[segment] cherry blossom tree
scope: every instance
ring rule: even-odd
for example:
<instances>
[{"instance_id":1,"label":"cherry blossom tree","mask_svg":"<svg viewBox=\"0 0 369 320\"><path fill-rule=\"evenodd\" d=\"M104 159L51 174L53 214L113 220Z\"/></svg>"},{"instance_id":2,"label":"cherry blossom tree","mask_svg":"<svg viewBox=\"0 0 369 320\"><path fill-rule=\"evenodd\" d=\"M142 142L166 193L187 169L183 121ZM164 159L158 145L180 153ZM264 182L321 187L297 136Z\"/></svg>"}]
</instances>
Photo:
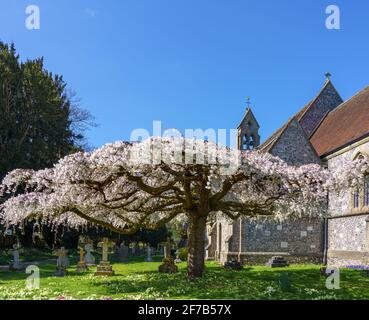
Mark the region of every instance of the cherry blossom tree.
<instances>
[{"instance_id":1,"label":"cherry blossom tree","mask_svg":"<svg viewBox=\"0 0 369 320\"><path fill-rule=\"evenodd\" d=\"M272 216L283 219L292 215L311 216L324 214L321 204L326 198L327 190L352 186L363 171L363 166L356 165L342 173L332 172L317 165L295 167L289 166L278 158L257 151L243 152L224 147L208 142L179 138L152 138L143 142L135 143L117 142L88 153L81 152L63 158L52 168L39 171L25 170L14 170L5 177L1 186L1 195L6 199L1 206L0 215L2 222L8 226L19 224L27 220L36 219L42 224L65 225L76 228L93 224L102 226L122 234L131 234L142 228L155 229L174 220L186 220L189 226L188 233L188 277L193 278L200 277L204 270L206 223L220 213L231 219L236 219L241 216Z\"/></svg>"}]
</instances>

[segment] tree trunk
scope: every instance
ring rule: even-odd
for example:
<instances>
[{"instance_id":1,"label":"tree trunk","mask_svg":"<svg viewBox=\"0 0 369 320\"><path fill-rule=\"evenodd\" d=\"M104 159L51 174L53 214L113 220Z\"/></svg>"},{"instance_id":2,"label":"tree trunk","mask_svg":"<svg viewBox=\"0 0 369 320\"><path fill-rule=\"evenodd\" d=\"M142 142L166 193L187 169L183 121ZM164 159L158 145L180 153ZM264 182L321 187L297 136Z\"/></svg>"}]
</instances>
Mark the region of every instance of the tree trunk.
<instances>
[{"instance_id":1,"label":"tree trunk","mask_svg":"<svg viewBox=\"0 0 369 320\"><path fill-rule=\"evenodd\" d=\"M191 280L202 276L205 268L205 247L206 225L206 217L197 215L196 213L189 214L188 240L188 257L187 266L188 276Z\"/></svg>"}]
</instances>

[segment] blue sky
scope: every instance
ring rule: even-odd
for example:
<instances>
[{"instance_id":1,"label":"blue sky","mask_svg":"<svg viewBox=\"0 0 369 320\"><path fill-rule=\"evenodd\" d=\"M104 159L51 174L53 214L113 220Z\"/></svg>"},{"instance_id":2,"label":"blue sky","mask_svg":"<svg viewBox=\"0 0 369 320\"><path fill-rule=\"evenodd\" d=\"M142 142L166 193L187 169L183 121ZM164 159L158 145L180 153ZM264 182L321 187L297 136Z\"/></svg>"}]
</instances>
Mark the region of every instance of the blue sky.
<instances>
[{"instance_id":1,"label":"blue sky","mask_svg":"<svg viewBox=\"0 0 369 320\"><path fill-rule=\"evenodd\" d=\"M49 70L63 75L70 88L76 91L81 100L81 104L94 115L99 126L90 130L88 136L90 144L97 147L105 143L129 138L131 131L137 128L151 129L153 120L161 120L164 128L203 128L236 128L244 113L246 96L251 96L252 107L261 127L262 141L300 108L317 94L324 82L324 72L329 71L333 74L332 81L345 100L369 84L369 2L365 0L278 0L231 0L45 0L0 0L0 40L7 42L14 41L22 59L44 56L46 66ZM41 12L41 30L28 31L25 27L25 7L31 4L39 5ZM341 30L329 30L325 28L326 7L331 4L338 5L341 11Z\"/></svg>"}]
</instances>

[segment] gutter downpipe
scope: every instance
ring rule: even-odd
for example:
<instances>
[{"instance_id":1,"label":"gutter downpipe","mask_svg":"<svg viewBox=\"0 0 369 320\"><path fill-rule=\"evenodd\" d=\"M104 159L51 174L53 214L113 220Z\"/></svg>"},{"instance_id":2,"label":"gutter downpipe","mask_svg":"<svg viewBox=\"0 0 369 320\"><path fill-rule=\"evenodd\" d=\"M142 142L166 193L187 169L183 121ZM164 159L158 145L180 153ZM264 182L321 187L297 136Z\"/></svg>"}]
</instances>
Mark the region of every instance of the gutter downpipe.
<instances>
[{"instance_id":1,"label":"gutter downpipe","mask_svg":"<svg viewBox=\"0 0 369 320\"><path fill-rule=\"evenodd\" d=\"M324 265L327 265L327 260L328 242L328 224L329 220L328 218L324 218L324 226L323 233L324 245L323 262Z\"/></svg>"}]
</instances>

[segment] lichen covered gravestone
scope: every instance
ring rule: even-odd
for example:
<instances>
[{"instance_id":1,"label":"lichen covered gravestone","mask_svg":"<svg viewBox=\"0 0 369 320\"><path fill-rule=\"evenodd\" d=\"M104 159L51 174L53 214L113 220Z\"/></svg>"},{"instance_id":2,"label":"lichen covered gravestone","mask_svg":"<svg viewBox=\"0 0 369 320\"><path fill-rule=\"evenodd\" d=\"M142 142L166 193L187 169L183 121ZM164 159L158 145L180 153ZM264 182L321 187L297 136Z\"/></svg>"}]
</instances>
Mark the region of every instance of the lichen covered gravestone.
<instances>
[{"instance_id":1,"label":"lichen covered gravestone","mask_svg":"<svg viewBox=\"0 0 369 320\"><path fill-rule=\"evenodd\" d=\"M164 246L164 259L170 259L172 258L171 249L172 248L171 245L171 239L169 238L168 237L167 241Z\"/></svg>"},{"instance_id":2,"label":"lichen covered gravestone","mask_svg":"<svg viewBox=\"0 0 369 320\"><path fill-rule=\"evenodd\" d=\"M86 252L84 259L85 262L87 266L91 266L95 265L95 258L92 254L91 252L93 251L93 245L91 243L87 243L84 248Z\"/></svg>"},{"instance_id":3,"label":"lichen covered gravestone","mask_svg":"<svg viewBox=\"0 0 369 320\"><path fill-rule=\"evenodd\" d=\"M62 277L68 274L67 268L69 265L69 261L66 255L68 251L63 247L60 248L60 249L54 252L54 255L58 256L57 262L56 273L53 275L60 277Z\"/></svg>"},{"instance_id":4,"label":"lichen covered gravestone","mask_svg":"<svg viewBox=\"0 0 369 320\"><path fill-rule=\"evenodd\" d=\"M148 244L147 249L147 258L144 260L147 262L151 262L153 261L152 257L152 253L151 248Z\"/></svg>"},{"instance_id":5,"label":"lichen covered gravestone","mask_svg":"<svg viewBox=\"0 0 369 320\"><path fill-rule=\"evenodd\" d=\"M77 272L87 271L88 269L87 265L84 258L85 254L85 252L83 248L82 247L78 248L80 249L79 253L80 259L77 265Z\"/></svg>"},{"instance_id":6,"label":"lichen covered gravestone","mask_svg":"<svg viewBox=\"0 0 369 320\"><path fill-rule=\"evenodd\" d=\"M19 271L24 269L24 267L20 262L20 246L16 244L13 247L12 253L13 257L13 262L10 264L9 269L11 271Z\"/></svg>"},{"instance_id":7,"label":"lichen covered gravestone","mask_svg":"<svg viewBox=\"0 0 369 320\"><path fill-rule=\"evenodd\" d=\"M162 260L164 261L163 262L159 267L159 272L162 273L174 273L178 272L178 268L175 264L173 259L171 258L166 258Z\"/></svg>"},{"instance_id":8,"label":"lichen covered gravestone","mask_svg":"<svg viewBox=\"0 0 369 320\"><path fill-rule=\"evenodd\" d=\"M101 275L106 276L110 276L114 275L114 270L113 272L112 267L108 259L109 249L113 247L115 243L111 242L110 242L108 238L103 238L103 241L98 244L98 246L102 248L102 259L97 267L97 271L95 273L96 277Z\"/></svg>"},{"instance_id":9,"label":"lichen covered gravestone","mask_svg":"<svg viewBox=\"0 0 369 320\"><path fill-rule=\"evenodd\" d=\"M283 256L273 256L266 264L272 268L287 267L290 265L288 263Z\"/></svg>"},{"instance_id":10,"label":"lichen covered gravestone","mask_svg":"<svg viewBox=\"0 0 369 320\"><path fill-rule=\"evenodd\" d=\"M128 260L129 254L129 250L128 246L127 246L123 243L121 243L121 244L117 249L118 258L119 262L127 262Z\"/></svg>"}]
</instances>

